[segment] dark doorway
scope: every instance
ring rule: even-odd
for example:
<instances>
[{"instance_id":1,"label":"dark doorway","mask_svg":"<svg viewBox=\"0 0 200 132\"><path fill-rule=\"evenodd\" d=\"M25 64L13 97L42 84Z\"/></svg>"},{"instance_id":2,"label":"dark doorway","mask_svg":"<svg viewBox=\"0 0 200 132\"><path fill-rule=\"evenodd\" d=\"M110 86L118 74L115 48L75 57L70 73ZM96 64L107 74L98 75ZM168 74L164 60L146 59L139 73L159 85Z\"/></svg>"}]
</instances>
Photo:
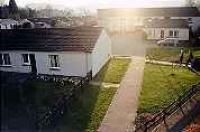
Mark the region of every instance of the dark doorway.
<instances>
[{"instance_id":1,"label":"dark doorway","mask_svg":"<svg viewBox=\"0 0 200 132\"><path fill-rule=\"evenodd\" d=\"M30 54L30 59L32 71L33 74L37 74L37 69L36 64L35 55L34 54Z\"/></svg>"}]
</instances>

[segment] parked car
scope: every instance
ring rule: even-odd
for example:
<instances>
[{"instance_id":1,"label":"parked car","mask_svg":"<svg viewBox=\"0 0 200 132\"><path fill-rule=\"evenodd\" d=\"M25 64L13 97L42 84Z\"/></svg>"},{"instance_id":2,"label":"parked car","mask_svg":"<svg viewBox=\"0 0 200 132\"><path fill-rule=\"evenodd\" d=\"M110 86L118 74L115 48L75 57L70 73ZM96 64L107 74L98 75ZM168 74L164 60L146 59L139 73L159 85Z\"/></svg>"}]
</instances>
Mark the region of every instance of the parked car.
<instances>
[{"instance_id":1,"label":"parked car","mask_svg":"<svg viewBox=\"0 0 200 132\"><path fill-rule=\"evenodd\" d=\"M178 38L165 38L165 39L157 41L157 45L160 46L179 46L180 43Z\"/></svg>"}]
</instances>

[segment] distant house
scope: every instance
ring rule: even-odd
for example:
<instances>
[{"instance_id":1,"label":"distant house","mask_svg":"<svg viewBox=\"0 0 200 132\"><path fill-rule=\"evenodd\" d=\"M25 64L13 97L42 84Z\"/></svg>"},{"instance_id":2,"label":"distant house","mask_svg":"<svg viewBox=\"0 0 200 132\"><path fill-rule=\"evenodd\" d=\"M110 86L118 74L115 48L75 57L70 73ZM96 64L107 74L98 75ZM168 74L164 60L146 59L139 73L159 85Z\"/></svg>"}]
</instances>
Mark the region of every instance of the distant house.
<instances>
[{"instance_id":1,"label":"distant house","mask_svg":"<svg viewBox=\"0 0 200 132\"><path fill-rule=\"evenodd\" d=\"M52 26L52 24L54 20L50 18L32 18L27 20L29 20L30 21L34 24L35 28L51 28Z\"/></svg>"},{"instance_id":2,"label":"distant house","mask_svg":"<svg viewBox=\"0 0 200 132\"><path fill-rule=\"evenodd\" d=\"M143 26L144 22L144 21L148 20L159 19L174 19L176 20L183 19L189 22L189 25L193 32L195 32L200 26L200 13L196 7L172 7L166 8L168 7L164 8L142 8L122 9L118 8L112 9L99 9L98 12L98 24L106 29L111 32L113 31L126 32L133 31L139 27Z\"/></svg>"},{"instance_id":3,"label":"distant house","mask_svg":"<svg viewBox=\"0 0 200 132\"><path fill-rule=\"evenodd\" d=\"M0 19L0 29L13 29L14 28L18 25L18 21L11 19Z\"/></svg>"},{"instance_id":4,"label":"distant house","mask_svg":"<svg viewBox=\"0 0 200 132\"><path fill-rule=\"evenodd\" d=\"M18 27L16 28L23 28L28 29L35 28L35 27L34 23L30 21L27 19L22 19L18 21Z\"/></svg>"},{"instance_id":5,"label":"distant house","mask_svg":"<svg viewBox=\"0 0 200 132\"><path fill-rule=\"evenodd\" d=\"M54 28L44 29L31 29L1 30L0 35L2 36L0 48L0 71L12 72L27 73L31 73L49 75L77 76L85 77L90 71L94 77L109 59L111 54L111 42L105 31L101 28L97 27L80 27L78 28L58 29Z\"/></svg>"},{"instance_id":6,"label":"distant house","mask_svg":"<svg viewBox=\"0 0 200 132\"><path fill-rule=\"evenodd\" d=\"M143 28L147 35L147 39L150 40L158 40L166 38L178 38L180 40L185 41L189 40L189 29L188 22L186 20L180 19L176 20L172 19L163 19L161 20L156 20L146 21L144 24L144 28Z\"/></svg>"}]
</instances>

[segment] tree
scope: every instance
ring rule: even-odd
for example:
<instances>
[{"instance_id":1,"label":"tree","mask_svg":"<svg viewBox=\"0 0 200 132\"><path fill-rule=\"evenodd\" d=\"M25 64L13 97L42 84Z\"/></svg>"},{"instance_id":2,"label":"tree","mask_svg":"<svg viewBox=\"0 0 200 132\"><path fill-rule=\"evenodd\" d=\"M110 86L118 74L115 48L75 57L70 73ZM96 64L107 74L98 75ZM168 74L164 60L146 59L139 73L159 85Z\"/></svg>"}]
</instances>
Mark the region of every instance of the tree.
<instances>
[{"instance_id":1,"label":"tree","mask_svg":"<svg viewBox=\"0 0 200 132\"><path fill-rule=\"evenodd\" d=\"M15 1L16 0L10 0L9 3L9 12L10 14L14 14L17 13L18 9L17 5Z\"/></svg>"}]
</instances>

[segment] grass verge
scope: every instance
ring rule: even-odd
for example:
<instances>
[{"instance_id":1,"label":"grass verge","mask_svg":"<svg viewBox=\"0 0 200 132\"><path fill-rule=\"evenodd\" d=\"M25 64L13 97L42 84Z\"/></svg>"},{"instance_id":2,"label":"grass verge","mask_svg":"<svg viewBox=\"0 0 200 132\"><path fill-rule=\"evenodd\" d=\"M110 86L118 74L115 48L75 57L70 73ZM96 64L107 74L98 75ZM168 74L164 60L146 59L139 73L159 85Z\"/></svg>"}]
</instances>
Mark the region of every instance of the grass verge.
<instances>
[{"instance_id":1,"label":"grass verge","mask_svg":"<svg viewBox=\"0 0 200 132\"><path fill-rule=\"evenodd\" d=\"M147 51L146 58L151 59L165 61L171 61L169 62L178 61L179 59L179 57L181 48L164 48L158 47L160 48L151 48L147 49ZM184 48L184 62L186 62L188 58L189 54L189 49L192 51L194 56L200 56L200 48L188 48Z\"/></svg>"},{"instance_id":2,"label":"grass verge","mask_svg":"<svg viewBox=\"0 0 200 132\"><path fill-rule=\"evenodd\" d=\"M159 111L174 101L189 88L189 86L200 81L200 77L193 73L189 70L185 68L181 67L178 67L172 68L172 66L164 66L160 65L146 64L144 71L143 88L141 92L141 94L139 98L139 103L138 112L141 113L154 113Z\"/></svg>"},{"instance_id":3,"label":"grass verge","mask_svg":"<svg viewBox=\"0 0 200 132\"><path fill-rule=\"evenodd\" d=\"M59 126L57 127L58 131L65 132L63 131L78 132L86 131L89 132L95 132L98 128L106 113L108 109L113 97L117 90L117 87L106 87L89 85L84 88L81 94L78 99L72 104L71 108L67 111L62 120ZM99 82L114 83L120 83L120 82L126 71L131 60L129 59L124 59L112 58L101 70L96 76L93 80Z\"/></svg>"},{"instance_id":4,"label":"grass verge","mask_svg":"<svg viewBox=\"0 0 200 132\"><path fill-rule=\"evenodd\" d=\"M118 83L116 84L120 83L121 80L127 70L128 66L131 61L131 59L125 58L127 59L121 58L114 58L110 60L102 69L99 73L95 76L94 81L99 82L114 83Z\"/></svg>"}]
</instances>

